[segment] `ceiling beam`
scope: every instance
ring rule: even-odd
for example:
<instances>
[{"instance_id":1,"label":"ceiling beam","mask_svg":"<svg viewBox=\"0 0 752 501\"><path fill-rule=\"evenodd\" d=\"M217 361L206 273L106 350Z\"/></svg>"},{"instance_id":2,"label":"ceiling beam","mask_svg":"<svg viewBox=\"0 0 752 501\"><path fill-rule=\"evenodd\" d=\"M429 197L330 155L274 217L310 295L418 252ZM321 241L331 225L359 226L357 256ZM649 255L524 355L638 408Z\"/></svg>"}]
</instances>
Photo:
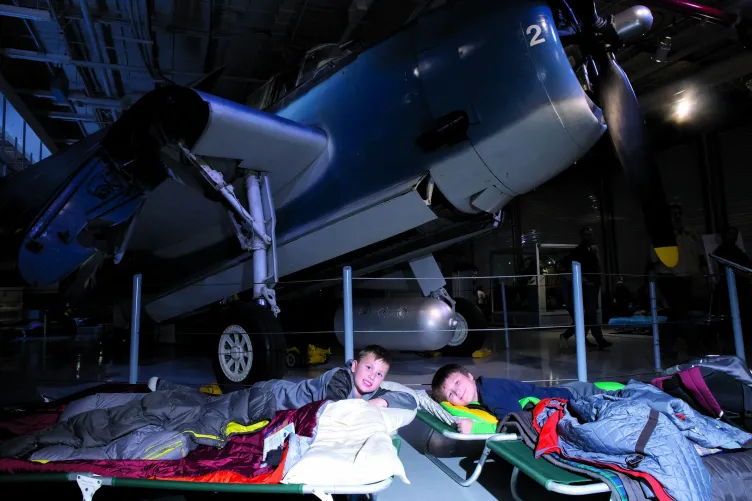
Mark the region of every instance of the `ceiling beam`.
<instances>
[{"instance_id":1,"label":"ceiling beam","mask_svg":"<svg viewBox=\"0 0 752 501\"><path fill-rule=\"evenodd\" d=\"M96 123L99 120L94 115L73 113L69 112L47 111L40 111L36 114L46 116L52 119L67 121L71 121L92 122Z\"/></svg>"},{"instance_id":2,"label":"ceiling beam","mask_svg":"<svg viewBox=\"0 0 752 501\"><path fill-rule=\"evenodd\" d=\"M67 97L72 102L95 107L116 110L121 110L126 107L122 99L117 98L99 97L89 96L82 92L70 92ZM52 92L48 90L21 89L17 89L17 93L21 95L28 95L43 99L57 101L58 97ZM140 93L129 94L129 100L134 101L144 95Z\"/></svg>"},{"instance_id":3,"label":"ceiling beam","mask_svg":"<svg viewBox=\"0 0 752 501\"><path fill-rule=\"evenodd\" d=\"M106 63L99 63L90 61L78 60L73 59L66 55L30 51L18 49L5 48L5 49L0 48L0 54L12 59L16 59L57 64L67 64L72 66L99 69L110 69L123 72L144 73L148 75L148 71L145 67ZM221 75L218 79L246 83L265 83L266 79ZM204 73L183 71L163 70L161 73L166 76L184 76L194 78L206 76ZM165 82L161 79L156 79L155 82Z\"/></svg>"},{"instance_id":4,"label":"ceiling beam","mask_svg":"<svg viewBox=\"0 0 752 501\"><path fill-rule=\"evenodd\" d=\"M11 17L33 21L50 21L51 17L50 12L45 10L20 7L12 5L2 4L4 5L0 5L0 16Z\"/></svg>"},{"instance_id":5,"label":"ceiling beam","mask_svg":"<svg viewBox=\"0 0 752 501\"><path fill-rule=\"evenodd\" d=\"M13 107L20 116L28 125L52 154L56 153L58 149L52 138L8 82L0 73L0 92Z\"/></svg>"}]
</instances>

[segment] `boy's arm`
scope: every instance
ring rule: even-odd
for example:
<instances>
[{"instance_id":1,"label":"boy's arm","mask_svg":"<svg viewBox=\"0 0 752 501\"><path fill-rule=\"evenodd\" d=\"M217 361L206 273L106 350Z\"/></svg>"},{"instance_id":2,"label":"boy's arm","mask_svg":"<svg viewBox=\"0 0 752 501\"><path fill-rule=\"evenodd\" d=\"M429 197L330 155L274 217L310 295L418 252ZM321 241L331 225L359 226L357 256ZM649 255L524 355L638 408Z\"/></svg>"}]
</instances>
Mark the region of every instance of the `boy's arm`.
<instances>
[{"instance_id":1,"label":"boy's arm","mask_svg":"<svg viewBox=\"0 0 752 501\"><path fill-rule=\"evenodd\" d=\"M413 396L408 393L400 391L388 390L381 388L374 395L371 399L380 398L386 401L389 408L395 408L411 410L417 410L418 406L417 400Z\"/></svg>"},{"instance_id":2,"label":"boy's arm","mask_svg":"<svg viewBox=\"0 0 752 501\"><path fill-rule=\"evenodd\" d=\"M276 397L278 410L298 409L312 402L329 399L334 401L348 398L352 388L352 381L346 368L335 368L315 378L297 382L274 380L257 383L257 385L272 391Z\"/></svg>"}]
</instances>

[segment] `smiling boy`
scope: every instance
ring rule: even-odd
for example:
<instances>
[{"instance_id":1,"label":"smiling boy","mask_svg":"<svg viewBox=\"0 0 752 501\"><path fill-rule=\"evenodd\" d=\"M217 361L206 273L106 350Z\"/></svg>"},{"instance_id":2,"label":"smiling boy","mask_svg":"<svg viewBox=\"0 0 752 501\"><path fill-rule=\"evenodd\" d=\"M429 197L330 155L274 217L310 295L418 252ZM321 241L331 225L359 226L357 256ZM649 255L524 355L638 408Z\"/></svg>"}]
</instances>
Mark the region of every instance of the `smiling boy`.
<instances>
[{"instance_id":1,"label":"smiling boy","mask_svg":"<svg viewBox=\"0 0 752 501\"><path fill-rule=\"evenodd\" d=\"M447 401L454 406L467 406L474 403L479 404L498 419L502 419L509 413L521 410L520 400L530 397L541 399L556 397L566 399L572 398L573 394L570 390L560 387L538 387L532 384L510 379L480 377L476 379L465 367L457 364L450 364L442 367L437 371L432 380L432 398L438 402ZM458 430L462 433L470 433L472 421L463 417L456 422Z\"/></svg>"},{"instance_id":2,"label":"smiling boy","mask_svg":"<svg viewBox=\"0 0 752 501\"><path fill-rule=\"evenodd\" d=\"M417 408L417 402L413 396L407 393L387 390L380 387L390 367L391 357L389 351L379 345L369 345L362 349L355 358L345 366L332 369L317 377L299 382L276 380L260 382L255 385L271 390L277 398L277 410L297 409L311 402L322 400L340 400L354 398L360 398L380 407L387 407L413 410Z\"/></svg>"}]
</instances>

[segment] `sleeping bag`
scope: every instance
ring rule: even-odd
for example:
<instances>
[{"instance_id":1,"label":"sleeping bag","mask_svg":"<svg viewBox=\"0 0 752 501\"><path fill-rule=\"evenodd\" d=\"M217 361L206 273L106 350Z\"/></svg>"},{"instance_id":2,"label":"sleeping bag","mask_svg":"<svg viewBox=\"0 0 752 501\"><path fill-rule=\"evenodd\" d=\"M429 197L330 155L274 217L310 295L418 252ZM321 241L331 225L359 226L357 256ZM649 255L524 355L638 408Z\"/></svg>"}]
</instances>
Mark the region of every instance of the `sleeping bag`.
<instances>
[{"instance_id":1,"label":"sleeping bag","mask_svg":"<svg viewBox=\"0 0 752 501\"><path fill-rule=\"evenodd\" d=\"M683 400L700 412L752 432L752 374L744 362L736 356L710 356L693 360L667 369L661 377L654 379L651 383L658 388L675 397Z\"/></svg>"},{"instance_id":2,"label":"sleeping bag","mask_svg":"<svg viewBox=\"0 0 752 501\"><path fill-rule=\"evenodd\" d=\"M685 402L661 391L656 387L632 380L622 390L568 401L556 398L542 400L533 410L534 426L540 435L536 450L536 458L543 454L556 453L568 459L604 468L611 469L646 480L660 501L706 501L712 498L711 478L694 446L732 450L751 447L752 435L732 426L705 416L695 411Z\"/></svg>"},{"instance_id":3,"label":"sleeping bag","mask_svg":"<svg viewBox=\"0 0 752 501\"><path fill-rule=\"evenodd\" d=\"M491 434L496 433L496 428L498 423L498 419L484 409L485 408L477 403L473 403L467 406L456 406L446 401L441 403L442 407L453 416L459 418L470 419L473 423L471 429L471 434Z\"/></svg>"},{"instance_id":4,"label":"sleeping bag","mask_svg":"<svg viewBox=\"0 0 752 501\"><path fill-rule=\"evenodd\" d=\"M158 459L170 453L182 457L197 445L207 445L222 448L230 436L250 433L263 427L274 417L276 404L271 392L254 387L218 396L208 395L189 387L171 385L172 389L143 394L125 394L88 397L88 401L75 403L70 406L88 410L79 413L69 412L67 418L40 432L22 436L0 443L0 458L25 458L38 451L34 459L50 460L95 459Z\"/></svg>"}]
</instances>

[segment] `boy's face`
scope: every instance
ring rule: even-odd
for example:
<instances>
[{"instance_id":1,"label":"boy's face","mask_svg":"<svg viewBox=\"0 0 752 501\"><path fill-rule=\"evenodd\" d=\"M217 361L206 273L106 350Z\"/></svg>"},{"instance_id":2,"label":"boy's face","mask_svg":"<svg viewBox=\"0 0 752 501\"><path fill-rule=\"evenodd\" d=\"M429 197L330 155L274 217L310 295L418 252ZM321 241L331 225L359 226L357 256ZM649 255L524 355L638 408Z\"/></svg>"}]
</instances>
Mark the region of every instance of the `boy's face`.
<instances>
[{"instance_id":1,"label":"boy's face","mask_svg":"<svg viewBox=\"0 0 752 501\"><path fill-rule=\"evenodd\" d=\"M389 369L389 365L382 360L377 360L373 354L369 352L361 361L353 360L351 367L351 372L353 373L356 390L359 396L372 392L378 389Z\"/></svg>"},{"instance_id":2,"label":"boy's face","mask_svg":"<svg viewBox=\"0 0 752 501\"><path fill-rule=\"evenodd\" d=\"M478 401L476 384L471 374L467 376L458 372L450 375L446 380L442 386L442 392L447 400L454 406L466 406L471 403Z\"/></svg>"}]
</instances>

